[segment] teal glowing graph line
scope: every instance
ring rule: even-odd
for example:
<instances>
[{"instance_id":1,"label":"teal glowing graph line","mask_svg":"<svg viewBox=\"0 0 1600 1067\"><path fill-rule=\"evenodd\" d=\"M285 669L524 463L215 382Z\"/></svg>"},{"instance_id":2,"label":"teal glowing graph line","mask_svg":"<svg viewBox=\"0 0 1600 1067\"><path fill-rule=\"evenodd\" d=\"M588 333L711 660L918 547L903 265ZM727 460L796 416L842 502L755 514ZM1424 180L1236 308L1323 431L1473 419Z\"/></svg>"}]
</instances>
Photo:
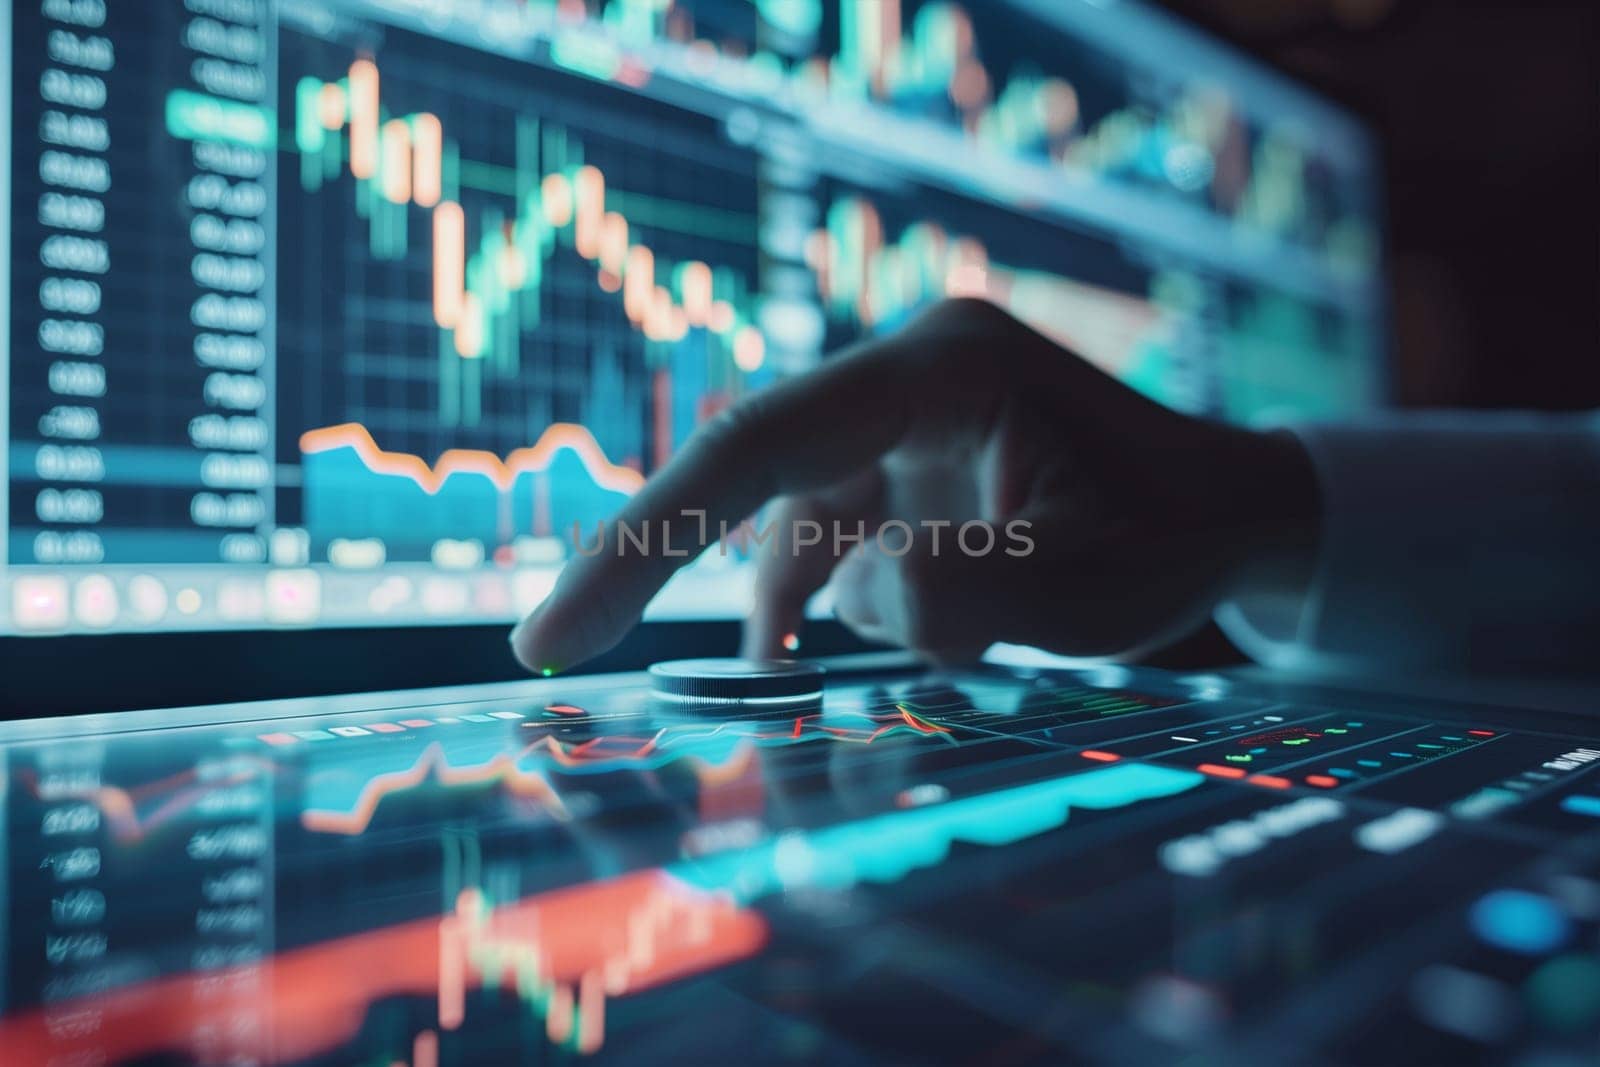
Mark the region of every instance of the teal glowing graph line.
<instances>
[{"instance_id":1,"label":"teal glowing graph line","mask_svg":"<svg viewBox=\"0 0 1600 1067\"><path fill-rule=\"evenodd\" d=\"M1073 809L1108 810L1186 792L1205 780L1196 772L1127 762L1103 769L992 792L916 809L893 812L823 829L784 834L772 842L669 866L671 875L700 889L729 892L740 905L783 890L802 888L841 890L863 883L887 884L943 862L955 842L1002 847L1065 825Z\"/></svg>"}]
</instances>

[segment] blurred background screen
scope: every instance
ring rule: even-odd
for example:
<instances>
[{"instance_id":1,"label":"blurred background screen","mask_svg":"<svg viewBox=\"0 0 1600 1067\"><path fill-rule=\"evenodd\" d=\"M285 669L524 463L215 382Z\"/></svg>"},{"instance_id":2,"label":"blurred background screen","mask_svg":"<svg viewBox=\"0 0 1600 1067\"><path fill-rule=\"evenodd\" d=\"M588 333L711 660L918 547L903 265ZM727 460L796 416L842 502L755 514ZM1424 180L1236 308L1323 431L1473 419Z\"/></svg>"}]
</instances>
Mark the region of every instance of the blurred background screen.
<instances>
[{"instance_id":1,"label":"blurred background screen","mask_svg":"<svg viewBox=\"0 0 1600 1067\"><path fill-rule=\"evenodd\" d=\"M1104 0L1012 0L967 5L909 0L337 0L18 0L9 10L4 147L7 351L0 359L1 632L32 633L507 621L540 600L571 549L574 523L590 532L714 412L860 334L888 330L947 293L985 296L1166 404L1233 420L1361 412L1389 397L1379 152L1365 125L1319 96L1152 5ZM656 618L727 618L743 613L748 575L737 544L689 566L652 606Z\"/></svg>"}]
</instances>

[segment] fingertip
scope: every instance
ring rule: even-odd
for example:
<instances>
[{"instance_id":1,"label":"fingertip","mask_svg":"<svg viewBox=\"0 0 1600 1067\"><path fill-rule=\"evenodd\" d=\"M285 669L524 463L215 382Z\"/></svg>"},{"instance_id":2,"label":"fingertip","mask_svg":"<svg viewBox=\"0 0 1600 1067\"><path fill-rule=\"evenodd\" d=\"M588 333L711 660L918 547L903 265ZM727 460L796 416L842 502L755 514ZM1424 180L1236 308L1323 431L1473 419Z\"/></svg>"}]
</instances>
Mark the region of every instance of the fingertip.
<instances>
[{"instance_id":1,"label":"fingertip","mask_svg":"<svg viewBox=\"0 0 1600 1067\"><path fill-rule=\"evenodd\" d=\"M567 669L593 654L573 645L570 639L570 628L560 627L552 619L546 603L532 612L512 629L509 639L514 656L522 666L532 673L545 677L550 677Z\"/></svg>"}]
</instances>

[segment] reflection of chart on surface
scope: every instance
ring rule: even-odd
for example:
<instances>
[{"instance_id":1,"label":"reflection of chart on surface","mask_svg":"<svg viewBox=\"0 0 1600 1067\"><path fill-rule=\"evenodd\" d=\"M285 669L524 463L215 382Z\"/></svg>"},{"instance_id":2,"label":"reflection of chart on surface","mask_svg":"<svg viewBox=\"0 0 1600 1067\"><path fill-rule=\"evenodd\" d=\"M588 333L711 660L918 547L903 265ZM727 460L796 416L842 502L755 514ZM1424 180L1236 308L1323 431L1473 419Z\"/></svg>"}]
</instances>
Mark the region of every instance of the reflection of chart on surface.
<instances>
[{"instance_id":1,"label":"reflection of chart on surface","mask_svg":"<svg viewBox=\"0 0 1600 1067\"><path fill-rule=\"evenodd\" d=\"M659 465L699 422L741 393L766 360L766 340L755 322L755 223L753 165L730 149L708 163L698 139L640 135L641 117L614 117L597 105L561 100L546 111L536 88L484 98L495 83L459 73L445 86L434 67L412 56L387 63L356 57L337 78L302 77L292 84L293 146L298 157L295 201L348 232L339 323L347 342L323 349L341 384L342 399L317 408L303 437L305 520L319 551L335 539L378 539L391 559L421 559L440 541L472 539L491 552L513 540L607 517L650 465ZM400 107L406 98L427 103L427 110ZM310 238L337 243L333 229Z\"/></svg>"},{"instance_id":2,"label":"reflection of chart on surface","mask_svg":"<svg viewBox=\"0 0 1600 1067\"><path fill-rule=\"evenodd\" d=\"M253 1026L232 1026L245 1012L245 996L218 994L240 969L190 972L125 986L96 1000L98 1026L65 1034L38 1010L0 1022L0 1040L23 1062L48 1062L73 1052L86 1061L127 1062L181 1049L197 1062L292 1063L327 1054L356 1036L373 1005L396 996L427 998L437 1004L436 1022L407 1042L415 1067L439 1064L441 1034L460 1029L467 1020L469 990L505 990L541 1020L550 1043L581 1054L595 1053L605 1041L606 1002L730 963L758 952L768 938L765 920L749 910L681 883L655 868L500 902L491 901L476 885L459 883L464 864L458 859L446 872L448 913L391 925L279 954L251 973Z\"/></svg>"},{"instance_id":3,"label":"reflection of chart on surface","mask_svg":"<svg viewBox=\"0 0 1600 1067\"><path fill-rule=\"evenodd\" d=\"M893 737L925 738L952 744L951 730L900 705L880 713L830 717L811 714L770 722L682 723L641 732L596 735L582 740L563 740L559 734L534 730L518 750L505 751L491 738L486 753L470 732L455 736L453 742L435 741L414 757L400 751L405 765L381 770L360 765L340 765L333 774L313 775L307 782L300 825L309 832L353 836L367 832L387 799L427 790L430 797L490 787L533 801L556 820L569 817L562 799L563 781L594 775L658 771L676 763L688 767L705 791L738 779L750 768L752 755L760 749L820 744L869 745Z\"/></svg>"},{"instance_id":4,"label":"reflection of chart on surface","mask_svg":"<svg viewBox=\"0 0 1600 1067\"><path fill-rule=\"evenodd\" d=\"M94 1047L117 1062L177 1049L203 1059L244 1058L282 1064L324 1055L356 1037L378 1006L401 997L411 1005L398 1032L415 1067L437 1065L444 1042L496 999L512 999L536 1020L551 1045L585 1055L605 1045L611 1002L714 971L757 954L768 941L770 927L753 905L779 891L891 884L950 860L953 846L1002 847L1060 829L1078 813L1111 811L1169 798L1200 786L1203 774L1129 762L951 799L945 802L863 816L677 862L529 894L495 895L485 887L485 864L476 830L443 832L442 914L408 919L274 954L240 969L185 972L119 987L94 999L100 1026L76 1035L50 1028L50 1015L39 1009L8 1018L0 1027L6 1047L31 1058ZM902 709L900 723L915 733L940 732L940 726ZM216 996L219 979L251 978L240 996ZM249 995L250 1027L225 1026L246 1013L243 995Z\"/></svg>"}]
</instances>

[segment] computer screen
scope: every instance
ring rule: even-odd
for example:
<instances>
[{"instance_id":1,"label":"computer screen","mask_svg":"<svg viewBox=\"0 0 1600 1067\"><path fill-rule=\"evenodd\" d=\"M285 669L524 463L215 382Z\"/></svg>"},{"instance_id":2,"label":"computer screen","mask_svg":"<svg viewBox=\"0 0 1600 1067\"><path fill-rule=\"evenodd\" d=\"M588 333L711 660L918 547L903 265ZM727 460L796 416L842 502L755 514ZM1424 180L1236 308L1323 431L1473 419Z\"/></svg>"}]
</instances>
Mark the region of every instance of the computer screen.
<instances>
[{"instance_id":1,"label":"computer screen","mask_svg":"<svg viewBox=\"0 0 1600 1067\"><path fill-rule=\"evenodd\" d=\"M1379 403L1383 392L1379 169L1370 137L1351 116L1148 5L1121 0L683 0L21 0L5 4L0 236L0 478L0 633L26 633L508 621L541 600L573 547L571 529L608 517L707 417L775 379L804 371L843 343L894 327L947 293L984 296L1166 404L1231 420L1348 413ZM736 552L709 551L680 574L651 607L656 618L731 617L744 611L750 566Z\"/></svg>"}]
</instances>

